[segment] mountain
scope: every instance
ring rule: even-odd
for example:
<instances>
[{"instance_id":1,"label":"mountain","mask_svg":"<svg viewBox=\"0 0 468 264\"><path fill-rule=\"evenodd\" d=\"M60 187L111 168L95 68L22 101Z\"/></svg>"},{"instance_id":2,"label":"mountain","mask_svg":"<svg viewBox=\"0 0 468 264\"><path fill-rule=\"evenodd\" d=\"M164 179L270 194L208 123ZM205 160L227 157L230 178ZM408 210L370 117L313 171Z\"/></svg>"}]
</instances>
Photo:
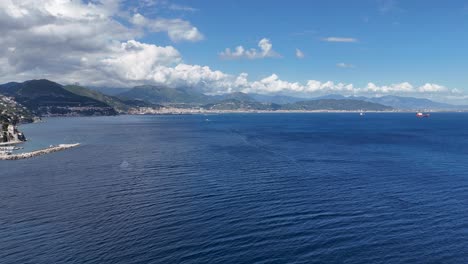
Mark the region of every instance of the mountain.
<instances>
[{"instance_id":1,"label":"mountain","mask_svg":"<svg viewBox=\"0 0 468 264\"><path fill-rule=\"evenodd\" d=\"M212 99L218 100L220 101L227 100L231 100L248 101L252 102L257 101L249 94L248 94L241 92L233 92L235 93L231 93L217 96L212 96Z\"/></svg>"},{"instance_id":2,"label":"mountain","mask_svg":"<svg viewBox=\"0 0 468 264\"><path fill-rule=\"evenodd\" d=\"M387 96L370 98L362 99L367 101L381 104L390 106L396 109L407 110L453 110L464 107L460 106L456 106L448 104L431 101L432 100L422 98L404 97L396 96L392 96Z\"/></svg>"},{"instance_id":3,"label":"mountain","mask_svg":"<svg viewBox=\"0 0 468 264\"><path fill-rule=\"evenodd\" d=\"M258 102L254 100L227 99L221 101L203 106L204 109L213 110L249 110L247 111L256 110L261 110L265 111L272 110L277 110L281 108L281 106L276 104Z\"/></svg>"},{"instance_id":4,"label":"mountain","mask_svg":"<svg viewBox=\"0 0 468 264\"><path fill-rule=\"evenodd\" d=\"M0 85L0 93L12 97L18 102L35 114L40 115L115 115L116 111L112 107L105 103L85 96L78 95L67 90L60 84L47 80L41 79L43 80L32 80L21 83L9 83Z\"/></svg>"},{"instance_id":5,"label":"mountain","mask_svg":"<svg viewBox=\"0 0 468 264\"><path fill-rule=\"evenodd\" d=\"M116 96L121 93L126 92L132 89L133 88L121 88L103 87L99 87L87 86L87 88L92 90L95 91L96 91L105 95L114 96Z\"/></svg>"},{"instance_id":6,"label":"mountain","mask_svg":"<svg viewBox=\"0 0 468 264\"><path fill-rule=\"evenodd\" d=\"M331 99L340 100L346 99L361 100L360 98L356 98L348 97L338 94L328 94L330 95L326 95L313 98L313 100L327 99Z\"/></svg>"},{"instance_id":7,"label":"mountain","mask_svg":"<svg viewBox=\"0 0 468 264\"><path fill-rule=\"evenodd\" d=\"M254 94L248 94L249 96L258 101L264 103L284 104L295 103L295 102L304 101L304 98L300 98L296 97L281 95L274 95Z\"/></svg>"},{"instance_id":8,"label":"mountain","mask_svg":"<svg viewBox=\"0 0 468 264\"><path fill-rule=\"evenodd\" d=\"M66 85L68 86L64 86L64 89L78 95L90 98L108 105L115 109L118 112L122 113L126 112L130 109L130 105L127 105L125 102L120 99L116 97L103 94L97 91L76 85Z\"/></svg>"},{"instance_id":9,"label":"mountain","mask_svg":"<svg viewBox=\"0 0 468 264\"><path fill-rule=\"evenodd\" d=\"M290 104L283 105L281 109L288 110L326 110L349 111L361 111L359 110L368 111L386 111L394 109L391 107L380 104L359 100L345 99L340 100L336 99L318 99L314 100L302 101Z\"/></svg>"},{"instance_id":10,"label":"mountain","mask_svg":"<svg viewBox=\"0 0 468 264\"><path fill-rule=\"evenodd\" d=\"M154 104L188 104L197 105L206 104L212 102L213 98L202 93L197 92L191 89L177 88L172 88L157 86L146 85L144 86L138 86L128 91L118 94L118 97L124 100L140 100L148 102Z\"/></svg>"},{"instance_id":11,"label":"mountain","mask_svg":"<svg viewBox=\"0 0 468 264\"><path fill-rule=\"evenodd\" d=\"M280 109L291 110L372 110L377 111L392 110L392 107L386 106L381 104L359 100L346 99L346 97L339 95L332 95L328 96L323 99L304 101L304 99L280 95L268 96L270 95L249 94L238 92L221 95L209 96L190 89L178 88L172 88L157 86L148 86L139 86L118 95L119 99L132 100L139 100L153 104L168 105L176 105L184 107L191 106L199 106L211 110L278 110Z\"/></svg>"},{"instance_id":12,"label":"mountain","mask_svg":"<svg viewBox=\"0 0 468 264\"><path fill-rule=\"evenodd\" d=\"M0 85L0 94L10 97L20 106L15 111L26 110L17 116L48 115L114 115L118 113L128 113L134 110L140 111L146 108L158 109L169 106L181 108L203 108L213 110L261 110L265 111L272 110L321 110L354 111L364 110L371 111L383 111L396 109L401 110L459 110L468 109L468 106L456 106L432 101L428 99L393 96L376 97L372 98L351 96L347 97L337 94L326 95L308 100L284 95L272 95L250 94L239 92L221 95L209 96L192 89L178 88L172 88L148 85L135 87L129 90L123 88L118 91L124 91L115 96L107 95L95 90L76 85L63 86L57 83L47 80L32 80L21 83L13 82ZM6 111L4 106L0 111ZM10 112L14 112L10 105Z\"/></svg>"},{"instance_id":13,"label":"mountain","mask_svg":"<svg viewBox=\"0 0 468 264\"><path fill-rule=\"evenodd\" d=\"M460 106L437 102L427 99L423 98L405 97L389 95L380 97L349 96L349 97L337 94L332 94L313 98L316 99L335 99L340 100L345 99L360 100L389 106L395 109L404 110L410 110L414 111L425 110L461 110L468 109L468 106Z\"/></svg>"}]
</instances>

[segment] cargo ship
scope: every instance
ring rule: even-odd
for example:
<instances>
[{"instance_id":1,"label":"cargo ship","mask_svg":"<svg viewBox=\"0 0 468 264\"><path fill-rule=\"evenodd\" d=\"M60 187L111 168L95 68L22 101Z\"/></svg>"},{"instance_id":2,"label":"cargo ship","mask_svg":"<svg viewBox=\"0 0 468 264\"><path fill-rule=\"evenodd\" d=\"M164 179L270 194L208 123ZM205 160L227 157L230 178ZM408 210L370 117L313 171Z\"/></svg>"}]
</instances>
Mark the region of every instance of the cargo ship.
<instances>
[{"instance_id":1,"label":"cargo ship","mask_svg":"<svg viewBox=\"0 0 468 264\"><path fill-rule=\"evenodd\" d=\"M431 115L426 113L420 112L419 111L416 115L416 117L421 118L426 118L430 116Z\"/></svg>"}]
</instances>

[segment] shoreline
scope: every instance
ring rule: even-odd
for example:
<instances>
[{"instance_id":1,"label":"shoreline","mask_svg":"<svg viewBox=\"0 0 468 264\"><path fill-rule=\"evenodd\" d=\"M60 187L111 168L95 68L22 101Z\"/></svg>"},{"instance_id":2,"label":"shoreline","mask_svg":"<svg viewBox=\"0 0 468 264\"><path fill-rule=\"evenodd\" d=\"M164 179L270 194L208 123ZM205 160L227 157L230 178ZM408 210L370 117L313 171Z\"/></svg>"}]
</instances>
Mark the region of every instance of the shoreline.
<instances>
[{"instance_id":1,"label":"shoreline","mask_svg":"<svg viewBox=\"0 0 468 264\"><path fill-rule=\"evenodd\" d=\"M183 115L190 115L235 114L318 114L322 113L337 114L358 114L362 112L366 114L407 114L416 113L419 111L407 110L397 110L383 111L369 110L365 111L355 110L206 110L188 109L184 109L165 111L153 109L155 110L146 110L134 111L127 113L121 113L117 115L102 115L68 116L44 116L41 118L48 119L52 119L61 118L65 119L82 118L116 117L123 116L141 116L148 115L146 116ZM468 111L431 110L429 111L424 111L424 113L468 113ZM24 123L20 125L27 125L39 123L46 123L46 120L42 120L39 122Z\"/></svg>"},{"instance_id":2,"label":"shoreline","mask_svg":"<svg viewBox=\"0 0 468 264\"><path fill-rule=\"evenodd\" d=\"M80 146L80 143L77 143L73 144L61 144L56 146L52 146L47 148L34 151L30 152L22 153L7 155L0 155L0 160L17 160L31 158L51 153L65 150L73 148Z\"/></svg>"},{"instance_id":3,"label":"shoreline","mask_svg":"<svg viewBox=\"0 0 468 264\"><path fill-rule=\"evenodd\" d=\"M161 109L141 108L136 111L132 111L122 115L175 115L198 114L265 114L298 114L302 113L304 114L311 113L309 114L320 113L358 113L362 112L367 113L416 113L419 111L405 110L385 110L381 111L373 110L219 110L193 109L173 108ZM464 113L468 112L468 111L456 111L434 110L424 111L430 113Z\"/></svg>"}]
</instances>

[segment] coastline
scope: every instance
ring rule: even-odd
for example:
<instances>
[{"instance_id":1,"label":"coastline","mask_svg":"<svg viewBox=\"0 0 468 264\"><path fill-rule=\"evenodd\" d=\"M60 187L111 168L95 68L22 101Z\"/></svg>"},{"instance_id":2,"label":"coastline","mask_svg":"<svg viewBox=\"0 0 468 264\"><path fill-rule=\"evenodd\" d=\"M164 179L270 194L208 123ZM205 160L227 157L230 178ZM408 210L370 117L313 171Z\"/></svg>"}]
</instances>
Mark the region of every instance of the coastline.
<instances>
[{"instance_id":1,"label":"coastline","mask_svg":"<svg viewBox=\"0 0 468 264\"><path fill-rule=\"evenodd\" d=\"M416 110L384 110L380 111L374 110L328 110L324 109L318 110L253 110L247 109L225 110L204 109L182 108L165 108L161 109L147 108L139 108L129 112L125 115L175 115L198 114L247 114L251 113L268 114L286 114L311 113L309 114L318 113L358 113L362 112L367 113L414 113L419 112ZM424 112L433 113L462 113L468 111L462 111L436 110L430 110Z\"/></svg>"},{"instance_id":2,"label":"coastline","mask_svg":"<svg viewBox=\"0 0 468 264\"><path fill-rule=\"evenodd\" d=\"M62 144L55 146L51 146L47 148L34 151L30 152L22 153L7 155L0 155L0 160L17 160L31 158L51 153L65 150L73 148L80 146L80 143L76 143L72 144Z\"/></svg>"}]
</instances>

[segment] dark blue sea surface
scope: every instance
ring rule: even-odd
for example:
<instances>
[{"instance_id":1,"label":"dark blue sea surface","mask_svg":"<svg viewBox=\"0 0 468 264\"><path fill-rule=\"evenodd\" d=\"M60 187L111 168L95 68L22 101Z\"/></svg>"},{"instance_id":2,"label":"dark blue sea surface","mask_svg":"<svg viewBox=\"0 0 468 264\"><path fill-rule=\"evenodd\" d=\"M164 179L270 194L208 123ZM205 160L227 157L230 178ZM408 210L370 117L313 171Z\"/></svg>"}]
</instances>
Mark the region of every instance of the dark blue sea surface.
<instances>
[{"instance_id":1,"label":"dark blue sea surface","mask_svg":"<svg viewBox=\"0 0 468 264\"><path fill-rule=\"evenodd\" d=\"M132 116L85 118L52 118L43 123L21 126L30 141L24 145L26 150L35 149L53 144L82 142L78 148L25 160L0 162L0 263L298 263L468 263L468 113L437 113L426 119L417 119L413 113L371 114L320 114L248 114L161 116Z\"/></svg>"}]
</instances>

